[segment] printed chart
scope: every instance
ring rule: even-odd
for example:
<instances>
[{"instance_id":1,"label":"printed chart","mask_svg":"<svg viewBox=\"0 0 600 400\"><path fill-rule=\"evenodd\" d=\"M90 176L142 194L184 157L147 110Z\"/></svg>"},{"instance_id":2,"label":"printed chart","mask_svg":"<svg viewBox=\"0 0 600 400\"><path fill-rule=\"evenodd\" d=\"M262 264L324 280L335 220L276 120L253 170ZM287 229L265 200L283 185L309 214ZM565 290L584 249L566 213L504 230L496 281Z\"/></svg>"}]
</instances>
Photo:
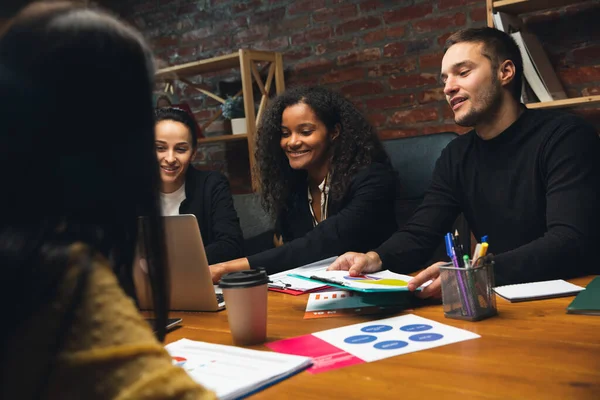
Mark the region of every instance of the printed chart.
<instances>
[{"instance_id":1,"label":"printed chart","mask_svg":"<svg viewBox=\"0 0 600 400\"><path fill-rule=\"evenodd\" d=\"M362 315L389 312L404 309L410 307L412 294L404 292L384 293L364 293L352 291L330 289L328 290L310 294L307 303L304 319L335 317L353 315Z\"/></svg>"},{"instance_id":2,"label":"printed chart","mask_svg":"<svg viewBox=\"0 0 600 400\"><path fill-rule=\"evenodd\" d=\"M390 357L441 346L462 341L479 338L477 334L410 314L401 316L363 323L332 329L298 337L274 342L266 344L274 351L290 354L308 356L313 359L313 367L307 370L312 373L318 373L351 365L375 361Z\"/></svg>"}]
</instances>

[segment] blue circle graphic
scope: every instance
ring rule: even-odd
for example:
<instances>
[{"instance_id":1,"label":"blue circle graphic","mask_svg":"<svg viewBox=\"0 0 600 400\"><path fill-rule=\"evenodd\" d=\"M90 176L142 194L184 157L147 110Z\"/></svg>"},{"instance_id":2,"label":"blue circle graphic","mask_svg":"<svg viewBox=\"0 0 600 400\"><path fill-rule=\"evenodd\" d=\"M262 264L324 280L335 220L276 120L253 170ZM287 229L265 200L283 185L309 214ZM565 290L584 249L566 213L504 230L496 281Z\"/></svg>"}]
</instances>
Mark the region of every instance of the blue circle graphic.
<instances>
[{"instance_id":1,"label":"blue circle graphic","mask_svg":"<svg viewBox=\"0 0 600 400\"><path fill-rule=\"evenodd\" d=\"M375 343L374 348L382 350L392 350L401 348L405 347L409 344L408 343L400 340L388 340L390 341L386 341Z\"/></svg>"},{"instance_id":2,"label":"blue circle graphic","mask_svg":"<svg viewBox=\"0 0 600 400\"><path fill-rule=\"evenodd\" d=\"M366 332L378 333L379 332L385 332L391 330L392 330L392 326L386 325L372 325L361 328L361 331Z\"/></svg>"},{"instance_id":3,"label":"blue circle graphic","mask_svg":"<svg viewBox=\"0 0 600 400\"><path fill-rule=\"evenodd\" d=\"M408 332L420 332L432 329L432 325L422 324L409 324L411 325L406 325L400 328L400 330Z\"/></svg>"},{"instance_id":4,"label":"blue circle graphic","mask_svg":"<svg viewBox=\"0 0 600 400\"><path fill-rule=\"evenodd\" d=\"M443 335L436 333L423 333L419 334L416 334L409 337L409 339L413 341L424 342L435 341L443 338Z\"/></svg>"},{"instance_id":5,"label":"blue circle graphic","mask_svg":"<svg viewBox=\"0 0 600 400\"><path fill-rule=\"evenodd\" d=\"M377 338L376 336L370 335L354 335L356 336L351 336L344 339L345 344L346 343L353 344L360 344L369 343L376 340Z\"/></svg>"}]
</instances>

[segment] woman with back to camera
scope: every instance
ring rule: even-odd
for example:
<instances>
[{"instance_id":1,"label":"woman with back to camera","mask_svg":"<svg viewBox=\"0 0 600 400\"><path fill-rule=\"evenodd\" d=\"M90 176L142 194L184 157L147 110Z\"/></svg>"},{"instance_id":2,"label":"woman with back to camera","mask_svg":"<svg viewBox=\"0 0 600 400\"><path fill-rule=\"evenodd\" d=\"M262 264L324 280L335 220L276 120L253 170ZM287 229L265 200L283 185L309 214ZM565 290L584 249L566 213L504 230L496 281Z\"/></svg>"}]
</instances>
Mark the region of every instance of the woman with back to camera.
<instances>
[{"instance_id":1,"label":"woman with back to camera","mask_svg":"<svg viewBox=\"0 0 600 400\"><path fill-rule=\"evenodd\" d=\"M396 176L374 129L350 101L339 94L321 87L301 87L286 91L274 99L266 110L258 128L256 158L260 179L262 200L266 210L277 216L276 232L282 244L275 248L248 257L210 266L214 283L225 273L240 270L263 267L270 274L341 254L349 249L370 249L382 243L396 228L394 209L397 186Z\"/></svg>"},{"instance_id":2,"label":"woman with back to camera","mask_svg":"<svg viewBox=\"0 0 600 400\"><path fill-rule=\"evenodd\" d=\"M209 264L227 261L242 256L243 237L227 179L224 175L215 171L199 171L190 164L196 155L197 143L196 122L187 111L176 108L161 108L155 110L155 143L161 179L161 205L162 215L194 214L198 222Z\"/></svg>"},{"instance_id":3,"label":"woman with back to camera","mask_svg":"<svg viewBox=\"0 0 600 400\"><path fill-rule=\"evenodd\" d=\"M0 160L3 185L11 192L4 195L0 209L0 303L5 305L6 324L0 333L0 399L207 399L215 395L193 382L183 369L173 366L171 359L135 307L132 267L138 232L138 216L145 216L143 239L153 297L158 339L164 339L168 305L167 274L164 268L165 253L158 192L160 183L154 146L152 102L152 56L140 35L108 14L69 2L33 3L17 15L0 35L0 136ZM115 99L113 88L119 87L126 93Z\"/></svg>"}]
</instances>

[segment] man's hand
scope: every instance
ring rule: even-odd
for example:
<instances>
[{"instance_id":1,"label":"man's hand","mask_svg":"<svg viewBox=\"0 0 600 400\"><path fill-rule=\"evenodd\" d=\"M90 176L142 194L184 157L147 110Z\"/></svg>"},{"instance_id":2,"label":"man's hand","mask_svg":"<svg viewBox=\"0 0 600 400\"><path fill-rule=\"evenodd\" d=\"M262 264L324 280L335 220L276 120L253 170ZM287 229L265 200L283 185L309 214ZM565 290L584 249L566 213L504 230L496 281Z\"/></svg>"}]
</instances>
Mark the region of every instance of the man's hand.
<instances>
[{"instance_id":1,"label":"man's hand","mask_svg":"<svg viewBox=\"0 0 600 400\"><path fill-rule=\"evenodd\" d=\"M441 283L439 266L447 263L444 262L438 262L433 264L418 274L408 282L408 289L411 291L415 291L419 287L429 280L433 280L433 282L419 292L416 293L416 296L422 298L430 298L428 297L440 298L442 294L441 291Z\"/></svg>"},{"instance_id":2,"label":"man's hand","mask_svg":"<svg viewBox=\"0 0 600 400\"><path fill-rule=\"evenodd\" d=\"M338 257L326 270L347 270L351 276L356 276L380 271L382 267L382 261L377 253L372 251L365 254L362 253L348 252Z\"/></svg>"}]
</instances>

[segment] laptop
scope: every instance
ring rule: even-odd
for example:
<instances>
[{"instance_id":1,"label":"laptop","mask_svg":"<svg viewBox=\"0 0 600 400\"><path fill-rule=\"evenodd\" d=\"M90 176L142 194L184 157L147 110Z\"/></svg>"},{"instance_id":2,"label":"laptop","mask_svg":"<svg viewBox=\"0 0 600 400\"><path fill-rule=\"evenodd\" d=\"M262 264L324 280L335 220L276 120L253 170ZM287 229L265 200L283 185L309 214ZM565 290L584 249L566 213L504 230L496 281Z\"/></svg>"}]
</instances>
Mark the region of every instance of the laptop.
<instances>
[{"instance_id":1,"label":"laptop","mask_svg":"<svg viewBox=\"0 0 600 400\"><path fill-rule=\"evenodd\" d=\"M167 256L167 268L170 278L170 311L218 311L225 308L222 292L213 285L208 263L197 220L193 213L163 217ZM150 311L153 307L150 284L147 278L147 270L145 260L136 255L133 269L136 288L140 309Z\"/></svg>"}]
</instances>

